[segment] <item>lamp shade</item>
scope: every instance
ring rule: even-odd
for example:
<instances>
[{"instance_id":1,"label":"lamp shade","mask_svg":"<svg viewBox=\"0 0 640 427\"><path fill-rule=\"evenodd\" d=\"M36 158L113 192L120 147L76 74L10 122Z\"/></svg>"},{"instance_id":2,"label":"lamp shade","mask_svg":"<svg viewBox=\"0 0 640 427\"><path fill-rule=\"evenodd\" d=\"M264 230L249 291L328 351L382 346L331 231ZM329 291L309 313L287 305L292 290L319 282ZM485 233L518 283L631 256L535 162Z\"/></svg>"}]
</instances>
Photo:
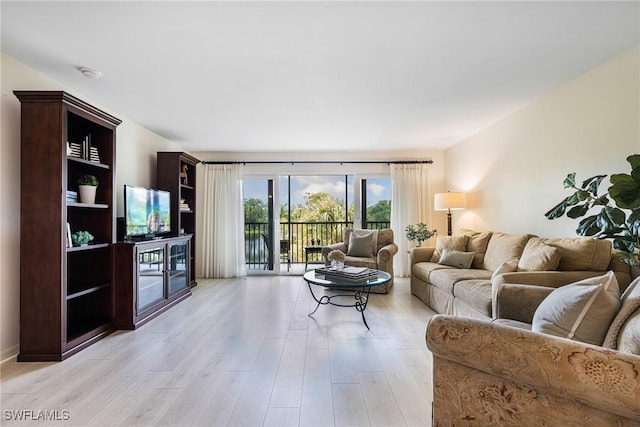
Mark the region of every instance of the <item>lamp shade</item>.
<instances>
[{"instance_id":1,"label":"lamp shade","mask_svg":"<svg viewBox=\"0 0 640 427\"><path fill-rule=\"evenodd\" d=\"M461 192L447 192L445 193L436 193L434 196L434 210L457 210L465 208L465 194Z\"/></svg>"}]
</instances>

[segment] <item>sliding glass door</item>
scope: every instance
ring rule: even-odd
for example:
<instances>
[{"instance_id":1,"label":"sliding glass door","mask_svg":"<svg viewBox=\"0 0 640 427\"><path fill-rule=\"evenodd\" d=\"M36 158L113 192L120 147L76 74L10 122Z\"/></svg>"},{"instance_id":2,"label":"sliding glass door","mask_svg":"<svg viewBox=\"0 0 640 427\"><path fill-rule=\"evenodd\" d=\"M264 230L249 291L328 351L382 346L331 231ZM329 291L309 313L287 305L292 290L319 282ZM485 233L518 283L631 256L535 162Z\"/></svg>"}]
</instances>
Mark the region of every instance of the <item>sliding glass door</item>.
<instances>
[{"instance_id":1,"label":"sliding glass door","mask_svg":"<svg viewBox=\"0 0 640 427\"><path fill-rule=\"evenodd\" d=\"M277 177L249 177L244 179L245 252L248 271L253 273L268 272L300 274L312 264L322 262L321 254L312 247L323 246L342 241L344 227L353 227L356 209L360 215L356 226L366 228L388 228L390 223L390 180L385 177L358 180L359 188L355 191L353 175L284 175Z\"/></svg>"},{"instance_id":2,"label":"sliding glass door","mask_svg":"<svg viewBox=\"0 0 640 427\"><path fill-rule=\"evenodd\" d=\"M274 179L264 178L243 178L244 216L245 257L248 271L273 271L276 264L273 244L275 227L274 218Z\"/></svg>"}]
</instances>

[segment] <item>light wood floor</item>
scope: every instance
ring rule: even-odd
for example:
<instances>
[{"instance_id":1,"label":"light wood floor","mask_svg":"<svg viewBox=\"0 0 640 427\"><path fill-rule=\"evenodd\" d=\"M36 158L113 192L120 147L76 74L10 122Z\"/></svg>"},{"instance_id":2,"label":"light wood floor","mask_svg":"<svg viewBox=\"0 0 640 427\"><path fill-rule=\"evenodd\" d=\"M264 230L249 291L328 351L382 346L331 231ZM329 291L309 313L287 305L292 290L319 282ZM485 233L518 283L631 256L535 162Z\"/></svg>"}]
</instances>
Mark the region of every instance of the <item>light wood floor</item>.
<instances>
[{"instance_id":1,"label":"light wood floor","mask_svg":"<svg viewBox=\"0 0 640 427\"><path fill-rule=\"evenodd\" d=\"M302 277L262 277L200 281L191 297L136 331L118 331L63 362L49 363L18 363L11 361L2 365L1 387L2 425L75 426L241 425L392 426L398 425L431 426L431 358L424 341L426 324L433 312L410 293L408 279L398 279L390 295L371 295L366 315L371 331L366 330L356 309L322 305L312 317L306 316L316 306ZM6 411L47 410L68 411L68 421L9 421Z\"/></svg>"}]
</instances>

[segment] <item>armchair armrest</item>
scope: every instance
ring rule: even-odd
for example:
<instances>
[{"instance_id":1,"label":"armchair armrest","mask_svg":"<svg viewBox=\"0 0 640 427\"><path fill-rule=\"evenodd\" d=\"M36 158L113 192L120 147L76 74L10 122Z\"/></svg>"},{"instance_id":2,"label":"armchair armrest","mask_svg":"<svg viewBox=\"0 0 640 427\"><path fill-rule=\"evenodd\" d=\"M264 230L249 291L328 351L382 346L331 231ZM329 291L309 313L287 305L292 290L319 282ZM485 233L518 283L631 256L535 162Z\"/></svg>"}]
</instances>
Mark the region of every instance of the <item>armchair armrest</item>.
<instances>
[{"instance_id":1,"label":"armchair armrest","mask_svg":"<svg viewBox=\"0 0 640 427\"><path fill-rule=\"evenodd\" d=\"M417 248L412 248L410 251L410 263L412 267L415 263L423 262L430 262L432 256L435 250L435 247L419 247Z\"/></svg>"},{"instance_id":2,"label":"armchair armrest","mask_svg":"<svg viewBox=\"0 0 640 427\"><path fill-rule=\"evenodd\" d=\"M493 300L494 306L493 310L494 318L509 319L531 324L535 311L540 304L554 289L549 287L518 284L505 283L497 287L496 297Z\"/></svg>"},{"instance_id":3,"label":"armchair armrest","mask_svg":"<svg viewBox=\"0 0 640 427\"><path fill-rule=\"evenodd\" d=\"M508 386L507 390L519 390L533 388L529 393L510 395L513 400L522 399L522 402L510 402L510 406L521 404L525 405L538 398L538 394L553 395L569 406L573 400L598 410L640 422L640 381L637 376L640 371L640 357L634 355L587 344L479 320L440 315L435 315L427 326L426 341L435 358L453 362L468 368L473 372L478 371L488 374L491 381L481 380L483 390L488 392ZM500 404L499 395L496 400L482 399L482 395L474 395L469 391L469 397L476 406ZM471 389L473 380L467 377Z\"/></svg>"},{"instance_id":4,"label":"armchair armrest","mask_svg":"<svg viewBox=\"0 0 640 427\"><path fill-rule=\"evenodd\" d=\"M390 259L398 252L398 248L395 243L391 243L381 247L376 256L378 264L382 264Z\"/></svg>"}]
</instances>

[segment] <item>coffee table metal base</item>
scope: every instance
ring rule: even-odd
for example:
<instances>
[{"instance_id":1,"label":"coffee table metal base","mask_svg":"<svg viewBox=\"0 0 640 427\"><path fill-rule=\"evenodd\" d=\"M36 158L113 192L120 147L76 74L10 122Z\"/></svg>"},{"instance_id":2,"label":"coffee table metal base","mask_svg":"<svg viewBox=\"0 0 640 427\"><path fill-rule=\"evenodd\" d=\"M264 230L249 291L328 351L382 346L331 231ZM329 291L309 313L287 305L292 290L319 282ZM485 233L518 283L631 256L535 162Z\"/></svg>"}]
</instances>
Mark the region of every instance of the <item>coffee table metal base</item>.
<instances>
[{"instance_id":1,"label":"coffee table metal base","mask_svg":"<svg viewBox=\"0 0 640 427\"><path fill-rule=\"evenodd\" d=\"M319 298L317 298L313 291L311 282L306 281L312 296L317 303L316 308L307 316L311 316L316 312L320 305L330 305L342 307L355 307L357 311L361 313L362 319L365 326L370 330L366 320L364 312L367 306L370 288L371 287L363 287L359 289L355 289L353 293L345 294L327 295L323 295ZM344 304L332 301L331 299L344 298L347 297L354 297L354 304Z\"/></svg>"}]
</instances>

